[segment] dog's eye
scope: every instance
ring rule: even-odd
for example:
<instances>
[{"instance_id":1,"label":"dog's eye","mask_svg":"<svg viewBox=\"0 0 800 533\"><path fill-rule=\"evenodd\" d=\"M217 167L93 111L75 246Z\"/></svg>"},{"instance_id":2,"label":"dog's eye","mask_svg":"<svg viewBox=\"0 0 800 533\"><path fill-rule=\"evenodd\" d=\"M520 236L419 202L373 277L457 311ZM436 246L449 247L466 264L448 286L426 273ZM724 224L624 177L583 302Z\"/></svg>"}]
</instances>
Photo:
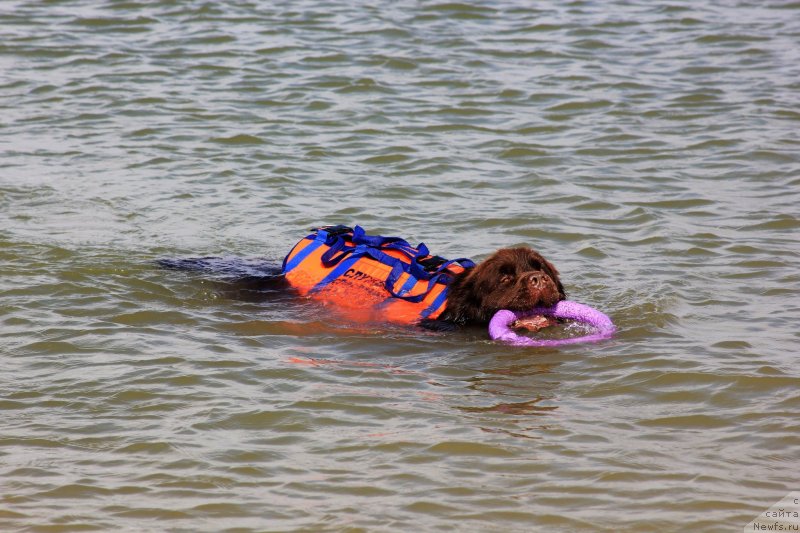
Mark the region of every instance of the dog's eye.
<instances>
[{"instance_id":1,"label":"dog's eye","mask_svg":"<svg viewBox=\"0 0 800 533\"><path fill-rule=\"evenodd\" d=\"M510 275L506 274L500 277L499 281L504 284L508 283L514 278Z\"/></svg>"}]
</instances>

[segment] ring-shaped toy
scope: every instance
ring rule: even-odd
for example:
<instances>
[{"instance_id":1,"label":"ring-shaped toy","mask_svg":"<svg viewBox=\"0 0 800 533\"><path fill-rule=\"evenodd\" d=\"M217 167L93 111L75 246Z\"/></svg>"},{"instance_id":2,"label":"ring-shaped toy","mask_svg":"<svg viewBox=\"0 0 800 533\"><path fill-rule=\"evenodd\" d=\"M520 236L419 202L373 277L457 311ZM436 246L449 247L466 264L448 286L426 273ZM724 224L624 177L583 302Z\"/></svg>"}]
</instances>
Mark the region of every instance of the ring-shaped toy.
<instances>
[{"instance_id":1,"label":"ring-shaped toy","mask_svg":"<svg viewBox=\"0 0 800 533\"><path fill-rule=\"evenodd\" d=\"M489 324L489 334L492 339L518 346L550 347L587 342L594 342L610 338L615 332L616 328L609 317L603 313L589 306L572 301L563 300L551 307L538 307L527 311L517 312L503 309L495 313ZM572 320L587 324L595 328L595 332L584 336L560 339L536 339L516 334L510 327L513 322L519 319L535 315L542 315Z\"/></svg>"}]
</instances>

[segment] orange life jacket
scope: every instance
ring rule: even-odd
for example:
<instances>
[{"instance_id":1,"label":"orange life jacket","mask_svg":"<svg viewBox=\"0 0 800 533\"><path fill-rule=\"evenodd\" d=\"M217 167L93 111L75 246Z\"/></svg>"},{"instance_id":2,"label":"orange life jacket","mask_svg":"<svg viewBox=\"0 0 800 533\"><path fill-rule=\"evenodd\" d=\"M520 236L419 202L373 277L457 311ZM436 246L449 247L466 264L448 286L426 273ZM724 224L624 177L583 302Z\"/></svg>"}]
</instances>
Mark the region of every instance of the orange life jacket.
<instances>
[{"instance_id":1,"label":"orange life jacket","mask_svg":"<svg viewBox=\"0 0 800 533\"><path fill-rule=\"evenodd\" d=\"M301 295L313 297L330 303L345 311L346 315L366 320L379 320L405 324L413 324L424 318L435 319L445 309L448 284L456 274L474 266L472 261L465 258L450 260L431 255L424 243L414 247L398 237L368 236L361 227L327 226L315 230L295 245L284 260L282 270L286 279Z\"/></svg>"}]
</instances>

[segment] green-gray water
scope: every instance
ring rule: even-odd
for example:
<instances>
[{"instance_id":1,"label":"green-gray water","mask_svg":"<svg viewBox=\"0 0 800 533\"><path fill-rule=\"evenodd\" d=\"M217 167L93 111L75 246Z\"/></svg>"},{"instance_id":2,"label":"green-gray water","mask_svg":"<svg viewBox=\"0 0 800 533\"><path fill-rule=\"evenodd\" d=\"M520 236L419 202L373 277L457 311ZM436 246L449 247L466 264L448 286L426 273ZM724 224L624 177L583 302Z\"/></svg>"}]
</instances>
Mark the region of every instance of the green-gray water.
<instances>
[{"instance_id":1,"label":"green-gray water","mask_svg":"<svg viewBox=\"0 0 800 533\"><path fill-rule=\"evenodd\" d=\"M800 284L800 3L786 1L438 2L70 2L0 1L0 529L28 531L736 531L800 484L800 361L798 357ZM570 297L611 314L621 331L613 341L552 350L502 347L473 332L438 334L389 328L361 329L330 320L324 309L245 297L217 279L153 268L154 258L205 255L265 256L278 261L309 227L322 223L359 223L373 232L422 241L441 256L482 258L497 247L527 243L558 265Z\"/></svg>"}]
</instances>

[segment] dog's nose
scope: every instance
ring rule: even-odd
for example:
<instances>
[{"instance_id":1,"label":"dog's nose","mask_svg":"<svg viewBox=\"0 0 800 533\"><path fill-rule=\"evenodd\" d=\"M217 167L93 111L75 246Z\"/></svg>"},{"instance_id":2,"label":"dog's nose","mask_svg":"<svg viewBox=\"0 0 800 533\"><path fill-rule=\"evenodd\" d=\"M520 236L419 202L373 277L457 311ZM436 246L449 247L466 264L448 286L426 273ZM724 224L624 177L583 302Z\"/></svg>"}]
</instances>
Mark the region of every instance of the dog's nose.
<instances>
[{"instance_id":1,"label":"dog's nose","mask_svg":"<svg viewBox=\"0 0 800 533\"><path fill-rule=\"evenodd\" d=\"M543 280L543 277L541 273L531 273L528 278L530 283L533 287L537 287L542 284Z\"/></svg>"}]
</instances>

